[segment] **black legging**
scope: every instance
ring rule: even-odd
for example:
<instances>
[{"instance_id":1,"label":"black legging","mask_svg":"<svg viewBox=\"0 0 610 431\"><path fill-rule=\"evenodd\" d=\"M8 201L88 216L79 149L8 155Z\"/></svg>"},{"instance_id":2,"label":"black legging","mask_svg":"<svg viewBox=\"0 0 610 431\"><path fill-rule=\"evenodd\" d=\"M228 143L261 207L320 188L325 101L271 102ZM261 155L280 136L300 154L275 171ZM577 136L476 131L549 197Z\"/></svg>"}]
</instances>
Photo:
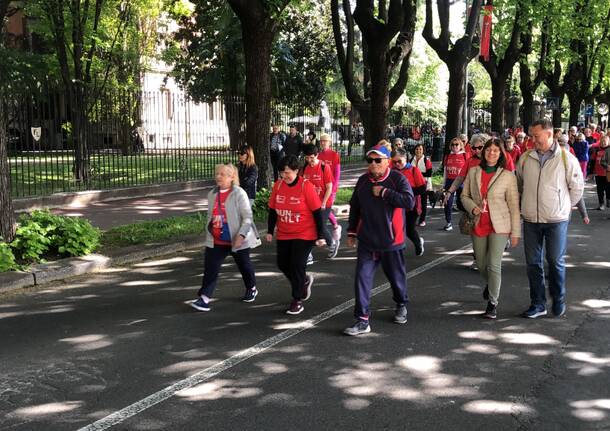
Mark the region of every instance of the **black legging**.
<instances>
[{"instance_id":1,"label":"black legging","mask_svg":"<svg viewBox=\"0 0 610 431\"><path fill-rule=\"evenodd\" d=\"M606 199L606 201L610 200L610 183L607 181L606 176L595 176L597 191L598 201L600 206L604 204ZM603 199L605 195L605 200Z\"/></svg>"},{"instance_id":2,"label":"black legging","mask_svg":"<svg viewBox=\"0 0 610 431\"><path fill-rule=\"evenodd\" d=\"M421 223L425 221L427 213L428 196L428 192L426 192L421 195L421 212L419 216L419 223Z\"/></svg>"},{"instance_id":3,"label":"black legging","mask_svg":"<svg viewBox=\"0 0 610 431\"><path fill-rule=\"evenodd\" d=\"M290 282L292 290L292 296L294 300L301 300L303 296L303 290L306 274L307 257L313 248L315 241L309 240L292 239L290 240L277 240L277 263L279 268L284 274Z\"/></svg>"},{"instance_id":4,"label":"black legging","mask_svg":"<svg viewBox=\"0 0 610 431\"><path fill-rule=\"evenodd\" d=\"M412 241L415 246L416 251L419 251L421 245L420 241L420 237L416 229L416 223L418 216L417 212L414 210L410 210L406 212L405 223L405 228L406 236Z\"/></svg>"}]
</instances>

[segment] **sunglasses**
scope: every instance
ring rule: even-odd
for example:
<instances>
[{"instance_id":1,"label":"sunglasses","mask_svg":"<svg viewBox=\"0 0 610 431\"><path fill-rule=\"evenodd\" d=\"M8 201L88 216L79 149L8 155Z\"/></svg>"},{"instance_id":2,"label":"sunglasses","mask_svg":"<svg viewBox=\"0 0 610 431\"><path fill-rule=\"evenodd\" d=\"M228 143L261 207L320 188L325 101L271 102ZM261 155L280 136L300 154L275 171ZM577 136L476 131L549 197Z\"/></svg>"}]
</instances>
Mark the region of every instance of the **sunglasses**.
<instances>
[{"instance_id":1,"label":"sunglasses","mask_svg":"<svg viewBox=\"0 0 610 431\"><path fill-rule=\"evenodd\" d=\"M483 146L476 146L472 147L474 150L482 150L483 148Z\"/></svg>"},{"instance_id":2,"label":"sunglasses","mask_svg":"<svg viewBox=\"0 0 610 431\"><path fill-rule=\"evenodd\" d=\"M395 165L399 165L405 163L401 160L394 160L391 162Z\"/></svg>"},{"instance_id":3,"label":"sunglasses","mask_svg":"<svg viewBox=\"0 0 610 431\"><path fill-rule=\"evenodd\" d=\"M460 146L462 144L451 144L452 147Z\"/></svg>"},{"instance_id":4,"label":"sunglasses","mask_svg":"<svg viewBox=\"0 0 610 431\"><path fill-rule=\"evenodd\" d=\"M374 162L378 164L381 164L382 160L386 160L382 158L366 158L367 163L370 164Z\"/></svg>"}]
</instances>

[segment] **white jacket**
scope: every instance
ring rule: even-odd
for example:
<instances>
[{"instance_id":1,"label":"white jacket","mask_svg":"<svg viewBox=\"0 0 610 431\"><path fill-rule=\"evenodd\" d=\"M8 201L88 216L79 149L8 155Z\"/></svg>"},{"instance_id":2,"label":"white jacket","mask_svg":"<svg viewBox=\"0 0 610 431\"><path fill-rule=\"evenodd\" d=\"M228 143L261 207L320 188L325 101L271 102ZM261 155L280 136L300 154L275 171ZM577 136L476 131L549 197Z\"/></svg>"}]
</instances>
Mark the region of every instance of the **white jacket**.
<instances>
[{"instance_id":1,"label":"white jacket","mask_svg":"<svg viewBox=\"0 0 610 431\"><path fill-rule=\"evenodd\" d=\"M255 248L261 244L257 229L253 221L252 211L248 197L245 191L240 186L232 186L231 192L225 202L225 209L227 221L232 238L239 234L245 237L242 246L237 249L232 247L233 252L249 248ZM210 230L210 222L213 218L213 210L218 192L218 187L214 186L208 193L208 207L207 228L205 232L205 247L214 248L214 238Z\"/></svg>"},{"instance_id":2,"label":"white jacket","mask_svg":"<svg viewBox=\"0 0 610 431\"><path fill-rule=\"evenodd\" d=\"M572 207L576 205L583 195L584 185L582 171L576 157L561 148L557 143L552 155L540 168L540 155L534 150L526 152L518 161L516 170L519 190L521 194L521 212L524 220L533 223L556 223L569 220Z\"/></svg>"}]
</instances>

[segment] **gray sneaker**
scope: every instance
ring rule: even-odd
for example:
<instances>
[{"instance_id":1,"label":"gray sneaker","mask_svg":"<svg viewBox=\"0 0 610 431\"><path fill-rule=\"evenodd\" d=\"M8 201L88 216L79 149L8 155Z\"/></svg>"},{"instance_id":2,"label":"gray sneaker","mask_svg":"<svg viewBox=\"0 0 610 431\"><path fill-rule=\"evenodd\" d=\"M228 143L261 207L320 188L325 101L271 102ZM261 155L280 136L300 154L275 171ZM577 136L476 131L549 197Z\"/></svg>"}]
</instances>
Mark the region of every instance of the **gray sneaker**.
<instances>
[{"instance_id":1,"label":"gray sneaker","mask_svg":"<svg viewBox=\"0 0 610 431\"><path fill-rule=\"evenodd\" d=\"M394 318L394 322L398 324L403 324L407 323L407 309L406 305L402 304L400 304L396 306L396 308Z\"/></svg>"},{"instance_id":2,"label":"gray sneaker","mask_svg":"<svg viewBox=\"0 0 610 431\"><path fill-rule=\"evenodd\" d=\"M313 254L310 252L307 258L306 266L307 265L312 265L314 262Z\"/></svg>"},{"instance_id":3,"label":"gray sneaker","mask_svg":"<svg viewBox=\"0 0 610 431\"><path fill-rule=\"evenodd\" d=\"M329 250L328 255L328 259L332 259L336 257L337 254L339 249L340 241L338 240L334 240L330 247L327 249Z\"/></svg>"},{"instance_id":4,"label":"gray sneaker","mask_svg":"<svg viewBox=\"0 0 610 431\"><path fill-rule=\"evenodd\" d=\"M343 332L346 335L355 336L370 333L371 329L368 321L361 320L357 320L351 327L346 328Z\"/></svg>"}]
</instances>

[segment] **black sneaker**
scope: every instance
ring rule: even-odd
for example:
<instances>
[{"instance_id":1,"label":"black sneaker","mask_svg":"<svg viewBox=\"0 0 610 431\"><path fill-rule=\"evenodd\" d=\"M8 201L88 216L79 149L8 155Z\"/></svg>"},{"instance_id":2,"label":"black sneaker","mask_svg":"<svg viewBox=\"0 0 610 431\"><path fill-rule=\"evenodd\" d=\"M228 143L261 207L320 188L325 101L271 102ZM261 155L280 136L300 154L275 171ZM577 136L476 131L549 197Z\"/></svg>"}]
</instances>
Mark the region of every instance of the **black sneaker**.
<instances>
[{"instance_id":1,"label":"black sneaker","mask_svg":"<svg viewBox=\"0 0 610 431\"><path fill-rule=\"evenodd\" d=\"M371 331L371 328L368 322L363 320L357 320L353 325L345 329L343 332L345 335L356 336L372 332Z\"/></svg>"},{"instance_id":2,"label":"black sneaker","mask_svg":"<svg viewBox=\"0 0 610 431\"><path fill-rule=\"evenodd\" d=\"M493 304L490 302L488 302L486 310L484 314L483 315L484 318L491 319L496 319L497 315L497 306Z\"/></svg>"},{"instance_id":3,"label":"black sneaker","mask_svg":"<svg viewBox=\"0 0 610 431\"><path fill-rule=\"evenodd\" d=\"M483 296L484 300L489 301L489 290L488 285L486 285L483 292Z\"/></svg>"},{"instance_id":4,"label":"black sneaker","mask_svg":"<svg viewBox=\"0 0 610 431\"><path fill-rule=\"evenodd\" d=\"M400 304L396 306L396 308L394 318L394 323L403 324L407 323L407 310L406 305L402 304Z\"/></svg>"},{"instance_id":5,"label":"black sneaker","mask_svg":"<svg viewBox=\"0 0 610 431\"><path fill-rule=\"evenodd\" d=\"M305 282L303 287L302 298L303 301L307 301L310 298L312 289L313 282L314 280L313 275L309 274L306 274L306 277Z\"/></svg>"},{"instance_id":6,"label":"black sneaker","mask_svg":"<svg viewBox=\"0 0 610 431\"><path fill-rule=\"evenodd\" d=\"M243 298L242 299L243 302L249 303L254 302L256 297L258 294L258 292L256 288L251 288L253 289L247 289L245 294Z\"/></svg>"},{"instance_id":7,"label":"black sneaker","mask_svg":"<svg viewBox=\"0 0 610 431\"><path fill-rule=\"evenodd\" d=\"M546 308L543 306L531 305L527 310L523 312L521 316L525 318L529 318L534 319L539 317L546 316L547 314Z\"/></svg>"},{"instance_id":8,"label":"black sneaker","mask_svg":"<svg viewBox=\"0 0 610 431\"><path fill-rule=\"evenodd\" d=\"M293 300L289 307L286 311L286 314L292 315L296 315L301 313L304 309L304 308L301 301Z\"/></svg>"},{"instance_id":9,"label":"black sneaker","mask_svg":"<svg viewBox=\"0 0 610 431\"><path fill-rule=\"evenodd\" d=\"M208 303L209 302L204 301L204 299L200 297L197 300L190 303L191 307L199 311L206 311L204 312L210 311L210 307Z\"/></svg>"}]
</instances>

